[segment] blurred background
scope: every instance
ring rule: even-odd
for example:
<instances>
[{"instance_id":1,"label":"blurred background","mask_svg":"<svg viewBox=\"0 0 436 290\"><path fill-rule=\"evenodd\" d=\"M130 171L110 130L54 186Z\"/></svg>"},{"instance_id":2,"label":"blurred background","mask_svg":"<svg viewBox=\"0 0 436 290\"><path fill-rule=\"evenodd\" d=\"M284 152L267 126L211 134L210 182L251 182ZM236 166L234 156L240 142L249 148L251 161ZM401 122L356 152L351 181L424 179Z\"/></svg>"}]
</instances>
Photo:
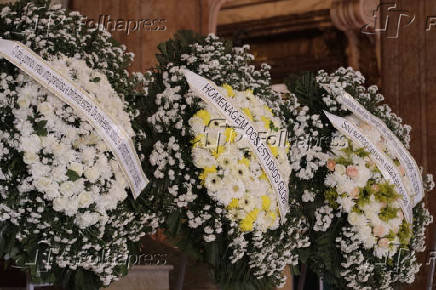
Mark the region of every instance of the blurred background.
<instances>
[{"instance_id":1,"label":"blurred background","mask_svg":"<svg viewBox=\"0 0 436 290\"><path fill-rule=\"evenodd\" d=\"M321 69L332 71L341 66L349 66L361 71L367 80L367 85L375 84L380 87L389 105L407 123L413 126L411 148L413 155L426 171L436 174L436 0L391 0L387 1L367 0L70 0L66 1L54 1L70 9L79 11L92 21L106 24L115 39L124 44L136 55L131 71L145 71L155 64L156 45L170 38L179 29L189 29L204 34L215 33L240 45L250 43L257 65L267 61L272 67L273 83L280 85L288 75ZM207 280L207 269L188 260L175 249L166 247L164 235L159 235L153 240L144 241L144 250L168 254L168 262L176 267L170 272L170 289L180 289L180 278L186 263L188 263L183 289L216 289ZM434 227L427 234L427 251L420 256L423 268L413 285L407 289L425 289L429 266L427 264L433 243ZM151 22L149 30L127 31L115 27L118 20L125 21L130 19L147 19ZM20 287L24 277L8 272L1 274L11 282L0 287ZM430 194L426 201L432 214L436 214L436 199ZM305 289L316 289L316 285L311 287Z\"/></svg>"}]
</instances>

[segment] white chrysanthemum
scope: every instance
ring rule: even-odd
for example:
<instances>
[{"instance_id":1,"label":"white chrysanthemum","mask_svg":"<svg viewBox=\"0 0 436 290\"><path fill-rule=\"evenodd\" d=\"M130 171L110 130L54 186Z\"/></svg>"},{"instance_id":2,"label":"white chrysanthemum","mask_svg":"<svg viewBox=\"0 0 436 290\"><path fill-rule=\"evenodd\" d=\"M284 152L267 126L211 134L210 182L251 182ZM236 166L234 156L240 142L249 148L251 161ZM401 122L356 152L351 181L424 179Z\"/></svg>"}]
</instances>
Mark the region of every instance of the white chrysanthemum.
<instances>
[{"instance_id":1,"label":"white chrysanthemum","mask_svg":"<svg viewBox=\"0 0 436 290\"><path fill-rule=\"evenodd\" d=\"M350 225L357 226L364 226L368 224L368 222L364 215L358 213L352 212L348 214L348 221Z\"/></svg>"},{"instance_id":2,"label":"white chrysanthemum","mask_svg":"<svg viewBox=\"0 0 436 290\"><path fill-rule=\"evenodd\" d=\"M198 147L194 147L192 151L193 163L198 167L202 168L206 168L211 167L215 165L215 160L209 151L205 149Z\"/></svg>"},{"instance_id":3,"label":"white chrysanthemum","mask_svg":"<svg viewBox=\"0 0 436 290\"><path fill-rule=\"evenodd\" d=\"M85 183L88 188L94 184L104 185L105 189L90 192L102 196L90 198L91 202L85 202L81 199L80 207L89 207L94 203L103 214L107 209L112 209L127 196L127 185L121 170L118 166L113 167L105 155L109 150L106 144L89 124L76 115L73 109L30 80L26 76L22 76L22 86L17 89L21 96L20 106L13 110L17 120L30 120L34 114L33 107L41 114L37 121L44 125L43 129L46 133L35 131L34 126L27 121L17 123L20 127L19 149L24 153L24 160L28 165L34 180L33 185L38 190L45 193L47 200L54 200L54 207L56 211L63 211L70 216L76 213L79 206L77 201L80 193L84 191ZM81 85L114 119L122 127L132 136L133 131L130 125L130 117L124 110L122 100L116 95L105 76L91 71L84 62L76 59L69 59L62 56L51 61L55 68L67 75L76 77ZM43 154L51 154L45 158ZM50 165L45 164L50 160Z\"/></svg>"}]
</instances>

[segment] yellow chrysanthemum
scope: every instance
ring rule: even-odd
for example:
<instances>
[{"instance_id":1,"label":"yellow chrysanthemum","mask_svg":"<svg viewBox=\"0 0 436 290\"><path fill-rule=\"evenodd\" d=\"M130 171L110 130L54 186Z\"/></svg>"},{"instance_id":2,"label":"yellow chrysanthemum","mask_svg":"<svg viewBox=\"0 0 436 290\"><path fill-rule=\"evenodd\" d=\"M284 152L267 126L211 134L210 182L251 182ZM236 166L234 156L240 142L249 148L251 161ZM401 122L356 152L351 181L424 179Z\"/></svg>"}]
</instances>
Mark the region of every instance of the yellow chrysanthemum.
<instances>
[{"instance_id":1,"label":"yellow chrysanthemum","mask_svg":"<svg viewBox=\"0 0 436 290\"><path fill-rule=\"evenodd\" d=\"M266 174L264 170L262 170L262 173L259 177L259 178L264 180L268 180L267 174Z\"/></svg>"},{"instance_id":2,"label":"yellow chrysanthemum","mask_svg":"<svg viewBox=\"0 0 436 290\"><path fill-rule=\"evenodd\" d=\"M256 208L254 209L247 214L246 218L251 219L249 220L255 221L260 211L260 209Z\"/></svg>"},{"instance_id":3,"label":"yellow chrysanthemum","mask_svg":"<svg viewBox=\"0 0 436 290\"><path fill-rule=\"evenodd\" d=\"M200 174L199 175L199 179L200 179L204 181L206 178L210 173L214 173L218 170L214 167L207 167L205 168L204 168L202 173Z\"/></svg>"},{"instance_id":4,"label":"yellow chrysanthemum","mask_svg":"<svg viewBox=\"0 0 436 290\"><path fill-rule=\"evenodd\" d=\"M274 222L276 220L277 216L278 215L274 212L273 211L269 211L268 214L272 219Z\"/></svg>"},{"instance_id":5,"label":"yellow chrysanthemum","mask_svg":"<svg viewBox=\"0 0 436 290\"><path fill-rule=\"evenodd\" d=\"M249 231L253 230L253 225L260 211L259 209L255 208L247 214L245 218L240 222L240 229L243 231Z\"/></svg>"},{"instance_id":6,"label":"yellow chrysanthemum","mask_svg":"<svg viewBox=\"0 0 436 290\"><path fill-rule=\"evenodd\" d=\"M247 117L252 121L254 120L251 112L249 109L250 108L243 108L242 110Z\"/></svg>"},{"instance_id":7,"label":"yellow chrysanthemum","mask_svg":"<svg viewBox=\"0 0 436 290\"><path fill-rule=\"evenodd\" d=\"M253 225L254 221L249 220L245 218L246 219L241 220L240 224L239 225L241 231L252 231L253 229Z\"/></svg>"},{"instance_id":8,"label":"yellow chrysanthemum","mask_svg":"<svg viewBox=\"0 0 436 290\"><path fill-rule=\"evenodd\" d=\"M261 196L262 202L262 209L266 211L267 209L268 211L271 205L271 201L270 198L266 195L262 195L264 196Z\"/></svg>"},{"instance_id":9,"label":"yellow chrysanthemum","mask_svg":"<svg viewBox=\"0 0 436 290\"><path fill-rule=\"evenodd\" d=\"M289 141L286 141L285 145L286 147L285 146L286 153L289 153L290 149L290 145L291 146Z\"/></svg>"},{"instance_id":10,"label":"yellow chrysanthemum","mask_svg":"<svg viewBox=\"0 0 436 290\"><path fill-rule=\"evenodd\" d=\"M226 137L226 142L232 143L234 142L237 135L236 131L232 128L226 128L224 133Z\"/></svg>"},{"instance_id":11,"label":"yellow chrysanthemum","mask_svg":"<svg viewBox=\"0 0 436 290\"><path fill-rule=\"evenodd\" d=\"M195 136L193 140L191 140L192 146L194 147L203 146L204 144L203 145L202 141L205 135L204 134L200 134L196 136Z\"/></svg>"},{"instance_id":12,"label":"yellow chrysanthemum","mask_svg":"<svg viewBox=\"0 0 436 290\"><path fill-rule=\"evenodd\" d=\"M264 105L264 109L265 109L271 112L272 114L272 109L270 108L266 105Z\"/></svg>"},{"instance_id":13,"label":"yellow chrysanthemum","mask_svg":"<svg viewBox=\"0 0 436 290\"><path fill-rule=\"evenodd\" d=\"M216 159L225 151L225 147L222 145L220 145L215 148L217 149L213 149L211 153L212 153L212 154L215 158Z\"/></svg>"},{"instance_id":14,"label":"yellow chrysanthemum","mask_svg":"<svg viewBox=\"0 0 436 290\"><path fill-rule=\"evenodd\" d=\"M252 95L253 93L253 89L246 89L245 92L248 93Z\"/></svg>"},{"instance_id":15,"label":"yellow chrysanthemum","mask_svg":"<svg viewBox=\"0 0 436 290\"><path fill-rule=\"evenodd\" d=\"M208 111L204 110L202 110L198 111L195 115L197 117L202 119L203 120L203 124L205 125L209 125L210 119L210 113Z\"/></svg>"},{"instance_id":16,"label":"yellow chrysanthemum","mask_svg":"<svg viewBox=\"0 0 436 290\"><path fill-rule=\"evenodd\" d=\"M243 157L240 161L239 159L239 163L243 164L248 167L250 166L250 161L249 159L244 157L244 159Z\"/></svg>"},{"instance_id":17,"label":"yellow chrysanthemum","mask_svg":"<svg viewBox=\"0 0 436 290\"><path fill-rule=\"evenodd\" d=\"M270 147L271 152L275 158L276 157L277 157L279 153L278 148L278 146L273 146L269 144L268 145L269 149Z\"/></svg>"},{"instance_id":18,"label":"yellow chrysanthemum","mask_svg":"<svg viewBox=\"0 0 436 290\"><path fill-rule=\"evenodd\" d=\"M234 209L238 207L239 201L237 198L232 198L232 201L228 204L227 208L230 209Z\"/></svg>"},{"instance_id":19,"label":"yellow chrysanthemum","mask_svg":"<svg viewBox=\"0 0 436 290\"><path fill-rule=\"evenodd\" d=\"M264 116L261 116L261 121L264 122L264 127L269 130L270 129L270 125L271 119Z\"/></svg>"},{"instance_id":20,"label":"yellow chrysanthemum","mask_svg":"<svg viewBox=\"0 0 436 290\"><path fill-rule=\"evenodd\" d=\"M230 97L234 97L235 95L235 94L232 87L230 85L226 84L225 84L222 86L225 90L226 88L227 94Z\"/></svg>"}]
</instances>

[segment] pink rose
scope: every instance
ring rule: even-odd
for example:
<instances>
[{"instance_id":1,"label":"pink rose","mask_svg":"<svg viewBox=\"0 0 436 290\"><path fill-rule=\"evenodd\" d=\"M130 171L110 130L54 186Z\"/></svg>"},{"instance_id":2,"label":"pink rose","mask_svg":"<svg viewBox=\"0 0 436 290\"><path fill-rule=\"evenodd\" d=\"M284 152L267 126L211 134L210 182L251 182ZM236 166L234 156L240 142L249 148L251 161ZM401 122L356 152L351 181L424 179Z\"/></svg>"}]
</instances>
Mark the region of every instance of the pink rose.
<instances>
[{"instance_id":1,"label":"pink rose","mask_svg":"<svg viewBox=\"0 0 436 290\"><path fill-rule=\"evenodd\" d=\"M350 178L354 178L358 176L359 173L357 167L353 166L348 166L346 169L346 173Z\"/></svg>"},{"instance_id":2,"label":"pink rose","mask_svg":"<svg viewBox=\"0 0 436 290\"><path fill-rule=\"evenodd\" d=\"M360 191L358 187L355 187L351 192L350 194L352 198L358 198L359 196Z\"/></svg>"},{"instance_id":3,"label":"pink rose","mask_svg":"<svg viewBox=\"0 0 436 290\"><path fill-rule=\"evenodd\" d=\"M383 238L378 241L378 246L382 248L386 248L388 247L390 242L389 243L389 239L385 238Z\"/></svg>"},{"instance_id":4,"label":"pink rose","mask_svg":"<svg viewBox=\"0 0 436 290\"><path fill-rule=\"evenodd\" d=\"M381 237L385 235L386 235L387 231L386 228L381 225L376 225L373 229L374 236Z\"/></svg>"},{"instance_id":5,"label":"pink rose","mask_svg":"<svg viewBox=\"0 0 436 290\"><path fill-rule=\"evenodd\" d=\"M330 171L334 171L336 166L336 162L334 160L330 159L327 161L327 167Z\"/></svg>"}]
</instances>

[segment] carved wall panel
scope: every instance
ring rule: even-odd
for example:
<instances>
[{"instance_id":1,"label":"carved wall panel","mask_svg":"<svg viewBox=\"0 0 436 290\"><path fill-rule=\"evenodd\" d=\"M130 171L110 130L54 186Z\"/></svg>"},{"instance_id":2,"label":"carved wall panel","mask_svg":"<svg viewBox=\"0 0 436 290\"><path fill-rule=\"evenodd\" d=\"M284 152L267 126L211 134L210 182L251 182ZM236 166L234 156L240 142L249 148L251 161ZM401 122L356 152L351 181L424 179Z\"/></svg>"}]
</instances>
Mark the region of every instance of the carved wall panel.
<instances>
[{"instance_id":1,"label":"carved wall panel","mask_svg":"<svg viewBox=\"0 0 436 290\"><path fill-rule=\"evenodd\" d=\"M70 8L78 11L85 15L90 19L99 20L102 15L107 15L105 19L109 16L112 20L124 22L130 19L136 21L149 19L160 22L149 29L146 28L128 33L122 29L112 29L113 25L109 25L111 32L116 40L126 45L131 52L135 53L135 61L131 71L142 71L156 64L155 55L158 51L156 47L160 43L169 39L177 31L183 29L190 29L205 34L209 33L209 9L211 4L216 1L190 0L179 1L167 0L131 0L127 1L121 0L70 0Z\"/></svg>"}]
</instances>

